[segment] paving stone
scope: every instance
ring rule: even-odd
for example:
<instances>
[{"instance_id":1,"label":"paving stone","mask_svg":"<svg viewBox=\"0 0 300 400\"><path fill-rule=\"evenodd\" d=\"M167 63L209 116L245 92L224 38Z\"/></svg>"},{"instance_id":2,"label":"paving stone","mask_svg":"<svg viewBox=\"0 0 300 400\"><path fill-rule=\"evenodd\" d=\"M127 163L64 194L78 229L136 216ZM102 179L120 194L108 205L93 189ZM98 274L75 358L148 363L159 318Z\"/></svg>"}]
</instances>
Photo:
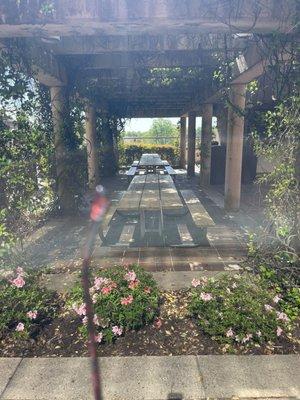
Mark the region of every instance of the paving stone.
<instances>
[{"instance_id":1,"label":"paving stone","mask_svg":"<svg viewBox=\"0 0 300 400\"><path fill-rule=\"evenodd\" d=\"M268 397L272 398L291 397L299 400L300 394L300 356L296 355L249 356L221 355L223 356L198 356L198 363L200 372L203 376L203 380L206 398L230 398L234 397L243 398L264 398Z\"/></svg>"},{"instance_id":2,"label":"paving stone","mask_svg":"<svg viewBox=\"0 0 300 400\"><path fill-rule=\"evenodd\" d=\"M197 366L196 357L192 356L176 356L172 357L117 357L100 359L100 374L103 384L103 400L150 400L167 399L170 393L181 393L185 400L199 400L205 397ZM90 381L90 367L88 358L39 358L35 359L23 359L15 375L0 400L63 400L84 400L93 399Z\"/></svg>"},{"instance_id":3,"label":"paving stone","mask_svg":"<svg viewBox=\"0 0 300 400\"><path fill-rule=\"evenodd\" d=\"M5 390L16 370L18 366L21 361L21 358L0 358L0 398L2 398L1 395Z\"/></svg>"}]
</instances>

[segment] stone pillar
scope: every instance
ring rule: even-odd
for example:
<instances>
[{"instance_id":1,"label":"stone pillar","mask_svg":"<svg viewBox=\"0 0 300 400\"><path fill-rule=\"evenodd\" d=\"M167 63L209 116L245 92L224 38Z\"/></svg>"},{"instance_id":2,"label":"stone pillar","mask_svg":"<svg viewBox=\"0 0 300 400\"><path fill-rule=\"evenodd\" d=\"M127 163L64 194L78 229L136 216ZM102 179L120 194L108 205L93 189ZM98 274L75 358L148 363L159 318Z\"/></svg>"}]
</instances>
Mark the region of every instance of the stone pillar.
<instances>
[{"instance_id":1,"label":"stone pillar","mask_svg":"<svg viewBox=\"0 0 300 400\"><path fill-rule=\"evenodd\" d=\"M211 164L211 152L212 130L213 104L204 104L203 107L202 119L201 142L201 150L200 155L201 159L200 180L200 184L205 186L210 184Z\"/></svg>"},{"instance_id":2,"label":"stone pillar","mask_svg":"<svg viewBox=\"0 0 300 400\"><path fill-rule=\"evenodd\" d=\"M186 166L186 117L181 117L180 120L180 166L181 168L185 168Z\"/></svg>"},{"instance_id":3,"label":"stone pillar","mask_svg":"<svg viewBox=\"0 0 300 400\"><path fill-rule=\"evenodd\" d=\"M195 149L196 127L196 112L192 111L190 113L189 111L188 124L188 150L187 171L187 176L191 177L195 175Z\"/></svg>"},{"instance_id":4,"label":"stone pillar","mask_svg":"<svg viewBox=\"0 0 300 400\"><path fill-rule=\"evenodd\" d=\"M96 125L96 111L94 106L88 103L85 111L86 117L85 136L87 152L88 179L88 187L93 190L99 182L99 147L97 142Z\"/></svg>"},{"instance_id":5,"label":"stone pillar","mask_svg":"<svg viewBox=\"0 0 300 400\"><path fill-rule=\"evenodd\" d=\"M73 213L75 210L75 205L74 192L72 189L72 184L71 173L72 167L70 164L71 158L66 143L66 136L70 134L69 127L69 105L66 87L62 86L55 86L50 88L51 102L54 136L54 141L56 165L56 181L58 198L61 212L66 213Z\"/></svg>"},{"instance_id":6,"label":"stone pillar","mask_svg":"<svg viewBox=\"0 0 300 400\"><path fill-rule=\"evenodd\" d=\"M225 183L225 209L232 211L238 211L240 205L241 183L242 161L244 126L244 118L243 114L245 107L246 84L235 84L231 86L230 93L230 99L232 104L229 108L228 113L228 126L227 139L226 160Z\"/></svg>"}]
</instances>

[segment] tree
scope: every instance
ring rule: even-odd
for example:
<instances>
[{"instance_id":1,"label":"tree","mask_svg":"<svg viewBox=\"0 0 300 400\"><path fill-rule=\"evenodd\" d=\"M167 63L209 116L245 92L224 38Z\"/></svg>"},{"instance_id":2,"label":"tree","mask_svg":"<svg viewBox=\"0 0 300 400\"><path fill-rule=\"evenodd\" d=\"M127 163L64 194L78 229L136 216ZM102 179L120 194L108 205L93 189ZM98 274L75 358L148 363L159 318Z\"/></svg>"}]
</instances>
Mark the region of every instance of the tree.
<instances>
[{"instance_id":1,"label":"tree","mask_svg":"<svg viewBox=\"0 0 300 400\"><path fill-rule=\"evenodd\" d=\"M176 141L178 139L179 133L177 127L170 120L162 118L158 118L153 121L152 126L148 132L147 136L152 139L156 143L164 144L168 143L172 143Z\"/></svg>"}]
</instances>

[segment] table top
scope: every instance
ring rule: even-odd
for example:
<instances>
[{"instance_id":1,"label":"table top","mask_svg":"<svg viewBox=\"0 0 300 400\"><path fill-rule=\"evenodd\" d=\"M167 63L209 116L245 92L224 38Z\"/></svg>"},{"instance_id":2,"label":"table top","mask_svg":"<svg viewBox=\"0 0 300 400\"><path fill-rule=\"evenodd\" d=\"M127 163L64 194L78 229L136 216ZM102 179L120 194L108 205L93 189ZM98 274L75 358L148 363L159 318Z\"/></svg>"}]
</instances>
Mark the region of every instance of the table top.
<instances>
[{"instance_id":1,"label":"table top","mask_svg":"<svg viewBox=\"0 0 300 400\"><path fill-rule=\"evenodd\" d=\"M146 175L138 175L133 178L127 190L118 204L117 209L122 211L145 210L160 210L161 208L167 210L181 209L184 206L172 179L169 175L148 174Z\"/></svg>"},{"instance_id":2,"label":"table top","mask_svg":"<svg viewBox=\"0 0 300 400\"><path fill-rule=\"evenodd\" d=\"M163 166L164 164L164 160L163 162L158 154L150 154L146 153L144 154L143 154L139 162L139 166Z\"/></svg>"}]
</instances>

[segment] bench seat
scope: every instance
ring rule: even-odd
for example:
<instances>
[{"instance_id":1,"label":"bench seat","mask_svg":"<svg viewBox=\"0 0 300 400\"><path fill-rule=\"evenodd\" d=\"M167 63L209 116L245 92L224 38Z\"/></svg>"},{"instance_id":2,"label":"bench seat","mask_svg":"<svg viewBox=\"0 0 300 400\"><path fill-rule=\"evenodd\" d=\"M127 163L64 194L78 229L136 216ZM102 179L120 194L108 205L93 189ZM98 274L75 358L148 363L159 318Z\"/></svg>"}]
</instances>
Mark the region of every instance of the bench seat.
<instances>
[{"instance_id":1,"label":"bench seat","mask_svg":"<svg viewBox=\"0 0 300 400\"><path fill-rule=\"evenodd\" d=\"M215 224L213 220L208 213L198 198L197 198L192 190L183 190L182 189L181 194L189 210L193 220L196 226L200 228L205 228L210 226L214 226Z\"/></svg>"},{"instance_id":2,"label":"bench seat","mask_svg":"<svg viewBox=\"0 0 300 400\"><path fill-rule=\"evenodd\" d=\"M164 167L166 172L167 172L167 174L171 176L176 177L176 173L174 169L169 165L165 165Z\"/></svg>"}]
</instances>

